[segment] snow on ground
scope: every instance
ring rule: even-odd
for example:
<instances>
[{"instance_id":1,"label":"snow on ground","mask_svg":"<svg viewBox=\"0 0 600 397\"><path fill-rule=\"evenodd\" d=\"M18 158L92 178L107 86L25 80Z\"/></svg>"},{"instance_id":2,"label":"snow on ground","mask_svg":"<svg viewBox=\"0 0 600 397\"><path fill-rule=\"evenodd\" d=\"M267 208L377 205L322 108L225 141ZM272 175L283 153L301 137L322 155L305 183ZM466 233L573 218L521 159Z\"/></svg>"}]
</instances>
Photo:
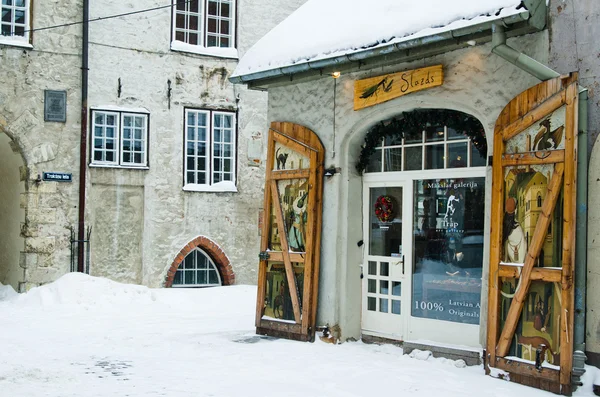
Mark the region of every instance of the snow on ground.
<instances>
[{"instance_id":1,"label":"snow on ground","mask_svg":"<svg viewBox=\"0 0 600 397\"><path fill-rule=\"evenodd\" d=\"M262 38L243 56L232 76L245 75L292 65L354 53L362 49L380 46L387 46L419 37L431 36L452 30L491 21L518 14L526 9L520 8L521 0L423 0L419 1L401 0L380 0L368 2L361 0L309 0Z\"/></svg>"},{"instance_id":2,"label":"snow on ground","mask_svg":"<svg viewBox=\"0 0 600 397\"><path fill-rule=\"evenodd\" d=\"M552 396L548 393L484 376L482 367L462 367L460 362L433 358L422 352L402 356L400 348L351 342L335 345L320 342L306 343L255 336L253 323L256 286L236 286L205 289L154 289L118 283L73 272L51 284L33 289L28 294L16 295L0 284L0 397L73 396L270 396L287 397L326 396L337 397L390 395L413 396ZM586 376L586 386L577 395L591 395L591 379L598 370L590 367Z\"/></svg>"}]
</instances>

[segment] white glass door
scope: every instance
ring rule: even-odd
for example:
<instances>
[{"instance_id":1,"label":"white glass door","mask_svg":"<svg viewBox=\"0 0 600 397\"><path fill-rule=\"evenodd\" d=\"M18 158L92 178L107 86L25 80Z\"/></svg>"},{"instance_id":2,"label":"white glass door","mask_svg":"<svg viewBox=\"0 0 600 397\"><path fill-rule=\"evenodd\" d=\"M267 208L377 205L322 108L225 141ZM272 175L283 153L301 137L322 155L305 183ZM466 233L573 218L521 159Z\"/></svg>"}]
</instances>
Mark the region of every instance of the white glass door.
<instances>
[{"instance_id":1,"label":"white glass door","mask_svg":"<svg viewBox=\"0 0 600 397\"><path fill-rule=\"evenodd\" d=\"M411 208L412 184L395 182L391 184L365 184L364 195L364 227L365 245L362 275L362 329L364 333L391 339L403 340L406 334L406 320L410 315L410 295L411 265L412 261L411 220L410 212Z\"/></svg>"}]
</instances>

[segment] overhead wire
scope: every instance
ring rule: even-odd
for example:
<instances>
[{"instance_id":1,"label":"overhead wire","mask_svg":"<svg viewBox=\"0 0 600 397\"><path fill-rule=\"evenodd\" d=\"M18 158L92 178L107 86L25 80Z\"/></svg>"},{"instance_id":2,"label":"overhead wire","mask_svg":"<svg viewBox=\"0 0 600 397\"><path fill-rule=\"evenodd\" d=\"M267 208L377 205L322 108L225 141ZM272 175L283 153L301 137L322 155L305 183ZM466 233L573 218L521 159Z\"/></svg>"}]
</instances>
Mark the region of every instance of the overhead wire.
<instances>
[{"instance_id":1,"label":"overhead wire","mask_svg":"<svg viewBox=\"0 0 600 397\"><path fill-rule=\"evenodd\" d=\"M92 18L85 21L85 20L43 27L23 30L24 33L34 32L65 27L83 24L83 23L88 22L94 22L111 19L144 13L169 8L183 4L186 4L196 0L179 0L168 5L160 6L133 11L125 13L117 14L101 17ZM12 31L11 36L16 35Z\"/></svg>"}]
</instances>

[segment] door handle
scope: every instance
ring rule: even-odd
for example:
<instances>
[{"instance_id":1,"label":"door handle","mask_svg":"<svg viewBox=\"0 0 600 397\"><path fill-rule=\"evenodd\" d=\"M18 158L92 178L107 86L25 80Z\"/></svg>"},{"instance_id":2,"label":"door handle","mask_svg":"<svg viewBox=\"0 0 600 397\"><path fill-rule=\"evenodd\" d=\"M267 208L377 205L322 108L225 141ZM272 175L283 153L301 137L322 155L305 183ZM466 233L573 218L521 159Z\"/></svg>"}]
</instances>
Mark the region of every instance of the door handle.
<instances>
[{"instance_id":1,"label":"door handle","mask_svg":"<svg viewBox=\"0 0 600 397\"><path fill-rule=\"evenodd\" d=\"M401 263L402 265L402 273L404 276L405 270L405 258L403 254L400 261L396 262L395 261L395 265L397 265Z\"/></svg>"},{"instance_id":2,"label":"door handle","mask_svg":"<svg viewBox=\"0 0 600 397\"><path fill-rule=\"evenodd\" d=\"M402 273L404 276L405 272L405 264L404 255L402 255L402 260L401 258L402 266Z\"/></svg>"}]
</instances>

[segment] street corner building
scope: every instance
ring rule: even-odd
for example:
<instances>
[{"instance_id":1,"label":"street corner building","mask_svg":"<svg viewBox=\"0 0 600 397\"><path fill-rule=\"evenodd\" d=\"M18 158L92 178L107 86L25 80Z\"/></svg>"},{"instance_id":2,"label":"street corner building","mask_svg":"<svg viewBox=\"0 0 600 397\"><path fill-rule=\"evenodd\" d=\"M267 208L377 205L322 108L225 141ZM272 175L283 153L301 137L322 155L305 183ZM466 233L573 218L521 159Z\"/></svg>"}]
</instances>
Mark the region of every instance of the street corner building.
<instances>
[{"instance_id":1,"label":"street corner building","mask_svg":"<svg viewBox=\"0 0 600 397\"><path fill-rule=\"evenodd\" d=\"M457 1L426 0L421 2L381 0L366 5L357 1L308 1L251 47L241 59L229 81L268 93L268 135L263 219L256 318L256 332L312 341L316 329L327 326L336 338L403 344L405 354L416 348L477 363L483 361L486 373L569 396L580 382L584 361L598 366L600 349L597 291L585 288L597 282L596 238L599 207L586 199L597 189L598 100L586 88L598 85L599 66L590 47L594 41L600 8L594 1L511 0Z\"/></svg>"},{"instance_id":2,"label":"street corner building","mask_svg":"<svg viewBox=\"0 0 600 397\"><path fill-rule=\"evenodd\" d=\"M256 284L265 165L266 94L236 86L228 81L242 53L301 4L300 0L275 3L238 0L136 1L134 5L120 2L16 0L2 3L0 27L0 182L0 282L22 292L38 285L54 281L69 271L81 271L123 282L159 287L227 285L237 283Z\"/></svg>"}]
</instances>

